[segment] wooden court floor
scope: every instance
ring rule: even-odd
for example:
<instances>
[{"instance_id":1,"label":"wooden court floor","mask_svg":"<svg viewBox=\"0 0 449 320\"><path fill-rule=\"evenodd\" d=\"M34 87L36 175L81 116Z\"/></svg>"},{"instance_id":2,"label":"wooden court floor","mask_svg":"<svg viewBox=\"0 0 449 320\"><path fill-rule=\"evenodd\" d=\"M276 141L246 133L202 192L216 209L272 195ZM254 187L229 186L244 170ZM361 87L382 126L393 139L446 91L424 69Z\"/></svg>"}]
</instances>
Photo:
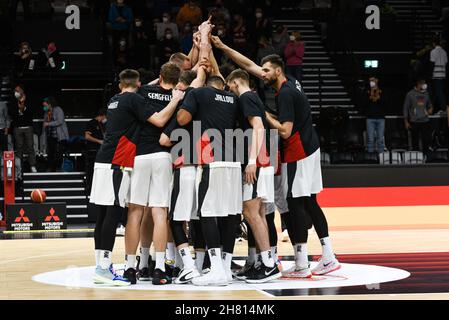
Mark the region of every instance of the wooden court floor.
<instances>
[{"instance_id":1,"label":"wooden court floor","mask_svg":"<svg viewBox=\"0 0 449 320\"><path fill-rule=\"evenodd\" d=\"M168 299L172 300L183 299L267 299L267 296L257 291L223 291L183 292L181 288L175 292L171 291L145 291L123 290L117 291L101 288L84 288L76 289L43 284L32 281L32 276L40 273L77 266L90 266L94 264L93 255L93 238L58 238L56 239L32 239L0 240L0 299L71 299L75 300L92 299ZM433 252L449 252L449 206L416 206L410 207L332 208L324 209L328 219L334 249L337 255L350 254L355 256L363 254L389 253L394 254ZM449 299L449 286L446 292L410 294L358 294L306 296L294 296L280 297L275 299ZM122 263L124 256L124 244L123 237L117 237L113 260L116 263ZM312 230L309 235L309 255L320 255L320 245L315 234ZM293 253L290 243L279 241L279 255L288 256ZM236 244L235 256L246 256L246 240Z\"/></svg>"}]
</instances>

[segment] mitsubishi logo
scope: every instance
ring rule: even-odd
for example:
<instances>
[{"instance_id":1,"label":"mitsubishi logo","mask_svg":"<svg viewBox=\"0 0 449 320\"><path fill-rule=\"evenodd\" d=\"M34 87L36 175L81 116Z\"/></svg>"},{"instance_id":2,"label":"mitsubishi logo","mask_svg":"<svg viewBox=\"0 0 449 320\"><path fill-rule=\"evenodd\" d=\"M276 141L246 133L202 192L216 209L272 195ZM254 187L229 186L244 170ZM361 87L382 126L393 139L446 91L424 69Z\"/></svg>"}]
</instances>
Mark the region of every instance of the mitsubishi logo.
<instances>
[{"instance_id":1,"label":"mitsubishi logo","mask_svg":"<svg viewBox=\"0 0 449 320\"><path fill-rule=\"evenodd\" d=\"M51 220L58 222L56 221L60 221L60 219L56 214L55 216L55 211L52 207L49 212L51 214L45 218L45 222L46 222L53 221Z\"/></svg>"},{"instance_id":2,"label":"mitsubishi logo","mask_svg":"<svg viewBox=\"0 0 449 320\"><path fill-rule=\"evenodd\" d=\"M18 216L15 220L16 223L21 222L23 219L23 222L30 222L29 218L25 216L25 212L23 208L21 208L19 212L20 216L19 218Z\"/></svg>"}]
</instances>

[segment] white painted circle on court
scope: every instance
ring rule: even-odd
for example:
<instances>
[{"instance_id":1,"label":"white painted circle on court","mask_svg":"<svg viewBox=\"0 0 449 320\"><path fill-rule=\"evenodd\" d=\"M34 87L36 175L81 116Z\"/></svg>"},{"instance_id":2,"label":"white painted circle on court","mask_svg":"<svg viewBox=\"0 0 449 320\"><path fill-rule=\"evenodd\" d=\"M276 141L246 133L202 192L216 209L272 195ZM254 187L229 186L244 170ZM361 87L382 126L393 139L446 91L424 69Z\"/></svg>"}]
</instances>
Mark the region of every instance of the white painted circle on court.
<instances>
[{"instance_id":1,"label":"white painted circle on court","mask_svg":"<svg viewBox=\"0 0 449 320\"><path fill-rule=\"evenodd\" d=\"M91 288L120 290L173 291L178 290L191 291L211 291L260 290L299 289L324 288L341 287L365 285L375 289L378 284L404 279L410 276L409 272L400 269L373 265L353 264L341 263L341 269L324 276L314 276L309 279L286 279L284 278L261 284L248 284L242 281L235 280L227 286L207 287L200 287L192 285L177 285L173 284L156 286L151 284L151 282L138 282L137 284L125 287L116 287L94 284L92 280L95 267L91 266L85 267L79 267L71 266L65 269L43 273L33 276L34 281L46 284L64 286L69 289L84 288ZM282 263L285 270L292 267L294 262L290 261L286 261ZM123 269L123 265L114 265L117 270ZM312 269L318 262L311 262ZM237 263L242 264L239 260Z\"/></svg>"}]
</instances>

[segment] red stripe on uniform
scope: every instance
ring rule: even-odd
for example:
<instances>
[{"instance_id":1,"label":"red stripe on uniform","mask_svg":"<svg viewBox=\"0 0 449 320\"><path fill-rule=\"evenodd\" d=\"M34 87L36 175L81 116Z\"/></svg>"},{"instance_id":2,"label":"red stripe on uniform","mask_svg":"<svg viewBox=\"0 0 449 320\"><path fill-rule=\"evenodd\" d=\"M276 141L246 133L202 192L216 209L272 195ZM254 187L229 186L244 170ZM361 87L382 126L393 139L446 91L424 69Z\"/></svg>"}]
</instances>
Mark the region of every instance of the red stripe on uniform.
<instances>
[{"instance_id":1,"label":"red stripe on uniform","mask_svg":"<svg viewBox=\"0 0 449 320\"><path fill-rule=\"evenodd\" d=\"M449 186L432 186L430 187L381 187L359 188L326 188L318 196L319 203L323 207L365 207L388 206L419 206L442 205L449 205Z\"/></svg>"},{"instance_id":2,"label":"red stripe on uniform","mask_svg":"<svg viewBox=\"0 0 449 320\"><path fill-rule=\"evenodd\" d=\"M289 163L298 161L303 159L307 157L301 139L299 132L298 130L296 133L295 133L287 139L283 139L283 163Z\"/></svg>"},{"instance_id":3,"label":"red stripe on uniform","mask_svg":"<svg viewBox=\"0 0 449 320\"><path fill-rule=\"evenodd\" d=\"M136 145L132 142L126 137L122 136L120 139L114 154L113 161L112 159L112 164L130 168L132 168L134 164L134 160L136 153Z\"/></svg>"}]
</instances>

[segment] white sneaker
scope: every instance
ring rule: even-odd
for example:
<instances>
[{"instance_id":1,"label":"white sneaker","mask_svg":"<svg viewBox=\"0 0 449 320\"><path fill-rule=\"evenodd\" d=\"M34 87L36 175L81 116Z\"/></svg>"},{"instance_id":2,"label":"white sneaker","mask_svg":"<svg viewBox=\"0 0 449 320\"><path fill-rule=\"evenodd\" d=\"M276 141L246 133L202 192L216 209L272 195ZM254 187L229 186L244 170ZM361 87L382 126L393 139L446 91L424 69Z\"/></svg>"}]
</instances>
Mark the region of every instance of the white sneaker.
<instances>
[{"instance_id":1,"label":"white sneaker","mask_svg":"<svg viewBox=\"0 0 449 320\"><path fill-rule=\"evenodd\" d=\"M226 277L229 283L232 283L233 279L233 275L231 270L225 270Z\"/></svg>"},{"instance_id":2,"label":"white sneaker","mask_svg":"<svg viewBox=\"0 0 449 320\"><path fill-rule=\"evenodd\" d=\"M312 277L312 273L310 269L311 268L303 268L295 267L293 270L291 269L285 272L282 272L283 277L288 278L310 278Z\"/></svg>"},{"instance_id":3,"label":"white sneaker","mask_svg":"<svg viewBox=\"0 0 449 320\"><path fill-rule=\"evenodd\" d=\"M326 261L326 262L322 259L321 259L316 267L312 270L312 274L315 275L324 275L335 271L340 269L341 268L341 264L339 262L335 257L334 259Z\"/></svg>"},{"instance_id":4,"label":"white sneaker","mask_svg":"<svg viewBox=\"0 0 449 320\"><path fill-rule=\"evenodd\" d=\"M198 286L224 286L228 285L228 280L226 275L224 271L211 269L211 271L198 277L192 279L192 284Z\"/></svg>"},{"instance_id":5,"label":"white sneaker","mask_svg":"<svg viewBox=\"0 0 449 320\"><path fill-rule=\"evenodd\" d=\"M177 284L185 284L189 282L194 278L199 277L201 276L199 272L196 267L192 267L194 268L186 269L182 269L177 277L175 278L174 283Z\"/></svg>"},{"instance_id":6,"label":"white sneaker","mask_svg":"<svg viewBox=\"0 0 449 320\"><path fill-rule=\"evenodd\" d=\"M33 173L37 173L37 170L35 166L32 166L31 169L32 174Z\"/></svg>"},{"instance_id":7,"label":"white sneaker","mask_svg":"<svg viewBox=\"0 0 449 320\"><path fill-rule=\"evenodd\" d=\"M125 235L125 227L122 225L120 225L116 230L116 235L123 236Z\"/></svg>"}]
</instances>

